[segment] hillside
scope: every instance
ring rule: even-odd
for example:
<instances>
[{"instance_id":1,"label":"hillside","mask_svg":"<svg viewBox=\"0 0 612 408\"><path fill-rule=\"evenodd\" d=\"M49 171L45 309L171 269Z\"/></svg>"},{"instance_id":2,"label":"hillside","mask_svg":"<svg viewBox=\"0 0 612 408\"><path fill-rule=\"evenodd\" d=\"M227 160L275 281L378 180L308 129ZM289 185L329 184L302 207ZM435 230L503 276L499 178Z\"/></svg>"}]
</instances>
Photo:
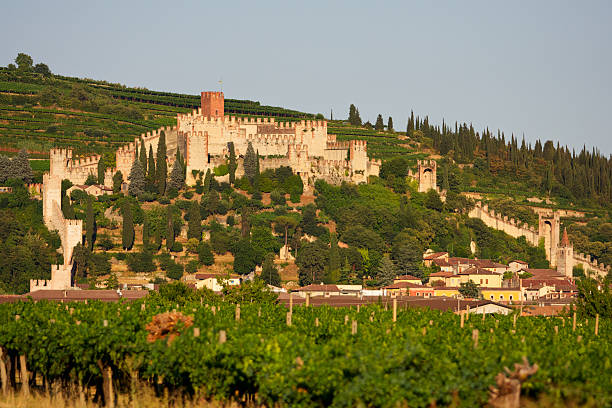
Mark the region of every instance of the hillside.
<instances>
[{"instance_id":1,"label":"hillside","mask_svg":"<svg viewBox=\"0 0 612 408\"><path fill-rule=\"evenodd\" d=\"M437 185L449 192L451 201L459 194L467 194L470 198L485 202L499 213L536 226L537 216L531 209L550 208L586 211L587 219L566 218L562 221L577 249L612 264L612 249L607 231L612 230L609 216L611 193L612 167L609 160L597 152L584 150L577 154L552 142L520 143L513 135L507 140L503 133L486 130L478 132L469 124L436 126L429 123L427 116L420 118L411 114L406 131L397 132L383 125L381 116L374 127L355 118L328 121L328 133L336 135L338 141L359 139L368 141L368 156L383 160L380 177L383 184L397 193L407 192L409 180L405 176L409 170L416 170L416 160L431 157L438 161ZM132 88L99 80L83 79L16 69L0 68L0 152L10 155L25 147L33 159L32 166L39 179L42 171L48 169L48 151L50 147L71 147L78 156L93 153L107 153L109 162L113 160L113 150L143 133L176 123L176 114L189 112L200 105L200 96ZM281 122L318 118L323 116L278 107L266 106L254 101L225 99L226 114L242 116L272 116Z\"/></svg>"}]
</instances>

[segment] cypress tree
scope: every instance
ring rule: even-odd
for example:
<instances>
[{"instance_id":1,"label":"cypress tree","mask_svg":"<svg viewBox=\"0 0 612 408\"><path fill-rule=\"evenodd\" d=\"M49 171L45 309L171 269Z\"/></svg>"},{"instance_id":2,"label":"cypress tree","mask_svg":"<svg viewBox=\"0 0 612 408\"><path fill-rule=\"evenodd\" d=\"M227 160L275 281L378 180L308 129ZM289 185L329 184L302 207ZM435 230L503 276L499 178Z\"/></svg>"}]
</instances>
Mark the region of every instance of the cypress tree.
<instances>
[{"instance_id":1,"label":"cypress tree","mask_svg":"<svg viewBox=\"0 0 612 408\"><path fill-rule=\"evenodd\" d=\"M229 161L228 165L229 175L229 181L232 186L235 184L235 173L237 168L237 164L235 152L234 143L229 141L228 145L229 153Z\"/></svg>"},{"instance_id":2,"label":"cypress tree","mask_svg":"<svg viewBox=\"0 0 612 408\"><path fill-rule=\"evenodd\" d=\"M393 125L393 120L391 116L389 116L388 121L387 129L388 131L392 131L394 130Z\"/></svg>"},{"instance_id":3,"label":"cypress tree","mask_svg":"<svg viewBox=\"0 0 612 408\"><path fill-rule=\"evenodd\" d=\"M122 171L117 171L113 176L113 193L119 193L121 190L121 186L123 182L123 176L121 172Z\"/></svg>"},{"instance_id":4,"label":"cypress tree","mask_svg":"<svg viewBox=\"0 0 612 408\"><path fill-rule=\"evenodd\" d=\"M130 250L134 243L134 229L133 218L131 210L130 204L126 199L123 204L122 214L123 216L122 242L122 245L125 250Z\"/></svg>"},{"instance_id":5,"label":"cypress tree","mask_svg":"<svg viewBox=\"0 0 612 408\"><path fill-rule=\"evenodd\" d=\"M258 164L258 158L252 146L251 142L249 142L245 155L243 165L245 174L251 183L252 185L255 178L257 170Z\"/></svg>"},{"instance_id":6,"label":"cypress tree","mask_svg":"<svg viewBox=\"0 0 612 408\"><path fill-rule=\"evenodd\" d=\"M374 125L375 130L380 131L384 130L384 124L383 119L381 114L379 114L376 121L375 126Z\"/></svg>"},{"instance_id":7,"label":"cypress tree","mask_svg":"<svg viewBox=\"0 0 612 408\"><path fill-rule=\"evenodd\" d=\"M201 216L200 211L200 207L196 201L192 201L189 209L188 232L188 238L194 238L201 241L202 235Z\"/></svg>"},{"instance_id":8,"label":"cypress tree","mask_svg":"<svg viewBox=\"0 0 612 408\"><path fill-rule=\"evenodd\" d=\"M156 170L154 153L153 153L152 144L149 149L149 153L147 170L146 183L146 190L150 192L157 191L155 187L156 187Z\"/></svg>"},{"instance_id":9,"label":"cypress tree","mask_svg":"<svg viewBox=\"0 0 612 408\"><path fill-rule=\"evenodd\" d=\"M156 161L157 185L159 194L162 195L166 192L167 171L167 164L166 160L167 152L165 137L165 132L161 131L158 144L157 150Z\"/></svg>"},{"instance_id":10,"label":"cypress tree","mask_svg":"<svg viewBox=\"0 0 612 408\"><path fill-rule=\"evenodd\" d=\"M207 194L210 191L212 179L212 174L210 168L208 168L206 173L205 176L203 184L203 194Z\"/></svg>"},{"instance_id":11,"label":"cypress tree","mask_svg":"<svg viewBox=\"0 0 612 408\"><path fill-rule=\"evenodd\" d=\"M129 181L128 194L135 196L139 196L144 192L146 184L144 172L141 162L139 160L135 160L132 166L128 180Z\"/></svg>"},{"instance_id":12,"label":"cypress tree","mask_svg":"<svg viewBox=\"0 0 612 408\"><path fill-rule=\"evenodd\" d=\"M99 184L104 185L105 183L105 176L106 166L104 162L103 157L101 157L98 163L97 170L98 185Z\"/></svg>"},{"instance_id":13,"label":"cypress tree","mask_svg":"<svg viewBox=\"0 0 612 408\"><path fill-rule=\"evenodd\" d=\"M4 183L9 178L11 166L11 161L8 157L4 155L0 155L0 183Z\"/></svg>"},{"instance_id":14,"label":"cypress tree","mask_svg":"<svg viewBox=\"0 0 612 408\"><path fill-rule=\"evenodd\" d=\"M242 206L241 217L241 234L243 238L246 238L250 236L250 211L249 207L244 206L243 208Z\"/></svg>"},{"instance_id":15,"label":"cypress tree","mask_svg":"<svg viewBox=\"0 0 612 408\"><path fill-rule=\"evenodd\" d=\"M144 142L141 138L141 145L139 159L145 172L146 172L147 166L147 155L146 148L144 144Z\"/></svg>"},{"instance_id":16,"label":"cypress tree","mask_svg":"<svg viewBox=\"0 0 612 408\"><path fill-rule=\"evenodd\" d=\"M95 229L96 231L95 219L92 202L93 200L92 196L88 196L87 202L86 213L86 236L87 246L90 251L93 250L94 243L95 237Z\"/></svg>"},{"instance_id":17,"label":"cypress tree","mask_svg":"<svg viewBox=\"0 0 612 408\"><path fill-rule=\"evenodd\" d=\"M166 246L168 250L171 250L174 244L175 239L174 230L172 211L172 207L168 205L167 210L167 217L166 240Z\"/></svg>"},{"instance_id":18,"label":"cypress tree","mask_svg":"<svg viewBox=\"0 0 612 408\"><path fill-rule=\"evenodd\" d=\"M449 167L447 163L444 168L443 178L442 187L443 190L449 191L450 187L449 182Z\"/></svg>"},{"instance_id":19,"label":"cypress tree","mask_svg":"<svg viewBox=\"0 0 612 408\"><path fill-rule=\"evenodd\" d=\"M64 216L65 219L75 219L75 213L74 209L71 204L70 199L67 195L66 195L62 197L61 206L62 212Z\"/></svg>"}]
</instances>

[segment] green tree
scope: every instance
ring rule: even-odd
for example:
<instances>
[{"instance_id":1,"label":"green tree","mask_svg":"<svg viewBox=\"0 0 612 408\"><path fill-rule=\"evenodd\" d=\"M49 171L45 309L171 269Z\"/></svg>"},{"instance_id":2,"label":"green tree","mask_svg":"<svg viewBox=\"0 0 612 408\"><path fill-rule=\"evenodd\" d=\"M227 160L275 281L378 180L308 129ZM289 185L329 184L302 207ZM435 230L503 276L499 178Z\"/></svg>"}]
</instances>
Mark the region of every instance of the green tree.
<instances>
[{"instance_id":1,"label":"green tree","mask_svg":"<svg viewBox=\"0 0 612 408\"><path fill-rule=\"evenodd\" d=\"M388 120L387 129L388 131L392 131L394 130L393 125L393 120L391 116L389 116Z\"/></svg>"},{"instance_id":2,"label":"green tree","mask_svg":"<svg viewBox=\"0 0 612 408\"><path fill-rule=\"evenodd\" d=\"M121 186L123 182L123 176L121 172L122 171L117 171L113 176L113 193L119 193L121 190Z\"/></svg>"},{"instance_id":3,"label":"green tree","mask_svg":"<svg viewBox=\"0 0 612 408\"><path fill-rule=\"evenodd\" d=\"M86 240L88 249L91 251L93 250L96 232L95 216L93 208L93 197L89 195L87 200L86 215Z\"/></svg>"},{"instance_id":4,"label":"green tree","mask_svg":"<svg viewBox=\"0 0 612 408\"><path fill-rule=\"evenodd\" d=\"M341 259L339 251L338 244L337 236L335 232L330 234L329 264L329 271L334 272L338 271L341 265Z\"/></svg>"},{"instance_id":5,"label":"green tree","mask_svg":"<svg viewBox=\"0 0 612 408\"><path fill-rule=\"evenodd\" d=\"M23 180L26 183L31 183L33 179L33 173L30 165L28 153L25 149L21 149L16 157L11 160L11 173L8 178L15 178Z\"/></svg>"},{"instance_id":6,"label":"green tree","mask_svg":"<svg viewBox=\"0 0 612 408\"><path fill-rule=\"evenodd\" d=\"M212 252L212 248L208 242L202 241L197 245L198 260L201 264L209 266L214 264L214 256Z\"/></svg>"},{"instance_id":7,"label":"green tree","mask_svg":"<svg viewBox=\"0 0 612 408\"><path fill-rule=\"evenodd\" d=\"M189 209L188 220L188 238L194 238L199 241L202 237L202 233L201 218L200 207L196 201L192 201Z\"/></svg>"},{"instance_id":8,"label":"green tree","mask_svg":"<svg viewBox=\"0 0 612 408\"><path fill-rule=\"evenodd\" d=\"M251 243L250 239L246 238L242 238L236 245L234 256L234 261L233 268L234 272L240 275L247 275L255 270L256 264L257 252Z\"/></svg>"},{"instance_id":9,"label":"green tree","mask_svg":"<svg viewBox=\"0 0 612 408\"><path fill-rule=\"evenodd\" d=\"M32 71L33 65L33 61L32 57L24 53L18 53L17 57L15 58L15 62L17 66L20 71Z\"/></svg>"},{"instance_id":10,"label":"green tree","mask_svg":"<svg viewBox=\"0 0 612 408\"><path fill-rule=\"evenodd\" d=\"M118 279L116 273L112 272L111 273L105 282L105 285L106 289L110 289L113 290L118 289L119 285Z\"/></svg>"},{"instance_id":11,"label":"green tree","mask_svg":"<svg viewBox=\"0 0 612 408\"><path fill-rule=\"evenodd\" d=\"M235 152L234 143L229 141L228 145L229 153L229 161L228 165L229 175L229 181L232 186L235 184L235 174L237 167L237 161Z\"/></svg>"},{"instance_id":12,"label":"green tree","mask_svg":"<svg viewBox=\"0 0 612 408\"><path fill-rule=\"evenodd\" d=\"M397 275L397 270L394 263L390 258L389 255L384 255L379 265L378 270L376 277L380 284L385 286L392 284L394 280Z\"/></svg>"},{"instance_id":13,"label":"green tree","mask_svg":"<svg viewBox=\"0 0 612 408\"><path fill-rule=\"evenodd\" d=\"M181 190L184 184L183 177L183 172L182 167L179 161L175 161L172 169L167 187L168 191L173 190L177 191Z\"/></svg>"},{"instance_id":14,"label":"green tree","mask_svg":"<svg viewBox=\"0 0 612 408\"><path fill-rule=\"evenodd\" d=\"M168 205L167 209L166 226L166 249L171 250L174 244L175 238L174 224L172 211L172 207Z\"/></svg>"},{"instance_id":15,"label":"green tree","mask_svg":"<svg viewBox=\"0 0 612 408\"><path fill-rule=\"evenodd\" d=\"M465 298L479 299L481 296L480 297L480 292L479 285L478 285L471 280L470 281L461 283L458 292Z\"/></svg>"},{"instance_id":16,"label":"green tree","mask_svg":"<svg viewBox=\"0 0 612 408\"><path fill-rule=\"evenodd\" d=\"M105 185L105 176L106 166L103 158L101 157L98 163L97 168L97 183L101 185Z\"/></svg>"},{"instance_id":17,"label":"green tree","mask_svg":"<svg viewBox=\"0 0 612 408\"><path fill-rule=\"evenodd\" d=\"M141 140L139 156L139 159L141 163L143 169L146 174L147 166L147 153L143 138Z\"/></svg>"},{"instance_id":18,"label":"green tree","mask_svg":"<svg viewBox=\"0 0 612 408\"><path fill-rule=\"evenodd\" d=\"M438 192L433 189L430 189L426 194L425 203L424 203L427 208L432 209L438 211L442 211L443 209L443 204L438 193Z\"/></svg>"},{"instance_id":19,"label":"green tree","mask_svg":"<svg viewBox=\"0 0 612 408\"><path fill-rule=\"evenodd\" d=\"M305 244L300 250L296 259L296 263L299 268L299 282L301 286L318 283L325 279L325 270L328 264L328 249L326 245L319 240L314 242Z\"/></svg>"},{"instance_id":20,"label":"green tree","mask_svg":"<svg viewBox=\"0 0 612 408\"><path fill-rule=\"evenodd\" d=\"M255 179L257 171L258 163L258 159L257 155L254 150L251 142L249 142L245 155L243 163L244 171L247 178L248 178L252 185Z\"/></svg>"},{"instance_id":21,"label":"green tree","mask_svg":"<svg viewBox=\"0 0 612 408\"><path fill-rule=\"evenodd\" d=\"M125 200L122 207L122 216L123 220L122 225L122 245L125 250L130 250L134 243L134 226L133 217L130 204Z\"/></svg>"},{"instance_id":22,"label":"green tree","mask_svg":"<svg viewBox=\"0 0 612 408\"><path fill-rule=\"evenodd\" d=\"M612 318L612 293L610 289L610 279L606 277L596 279L592 277L586 277L577 280L576 284L578 291L578 295L575 304L577 312L583 317L594 317L598 315L603 318Z\"/></svg>"},{"instance_id":23,"label":"green tree","mask_svg":"<svg viewBox=\"0 0 612 408\"><path fill-rule=\"evenodd\" d=\"M281 283L281 279L279 273L275 264L274 265L274 260L275 256L271 253L267 254L262 266L262 270L261 277L265 283L274 286L279 287Z\"/></svg>"},{"instance_id":24,"label":"green tree","mask_svg":"<svg viewBox=\"0 0 612 408\"><path fill-rule=\"evenodd\" d=\"M383 131L384 129L384 122L381 114L380 113L377 117L377 119L374 128L378 131Z\"/></svg>"},{"instance_id":25,"label":"green tree","mask_svg":"<svg viewBox=\"0 0 612 408\"><path fill-rule=\"evenodd\" d=\"M134 196L140 196L145 190L146 183L145 178L144 171L141 163L139 160L135 160L132 166L128 179L129 183L128 190L128 194Z\"/></svg>"},{"instance_id":26,"label":"green tree","mask_svg":"<svg viewBox=\"0 0 612 408\"><path fill-rule=\"evenodd\" d=\"M157 149L156 160L156 169L157 177L156 177L159 195L164 195L166 191L167 171L167 164L166 160L167 156L167 150L166 146L165 131L161 130Z\"/></svg>"},{"instance_id":27,"label":"green tree","mask_svg":"<svg viewBox=\"0 0 612 408\"><path fill-rule=\"evenodd\" d=\"M309 204L302 208L302 219L300 223L300 228L301 226L303 232L310 235L317 235L317 227L316 208L313 204Z\"/></svg>"},{"instance_id":28,"label":"green tree","mask_svg":"<svg viewBox=\"0 0 612 408\"><path fill-rule=\"evenodd\" d=\"M150 144L149 151L148 164L147 168L146 185L146 190L151 193L157 191L156 186L156 172L155 159L152 147Z\"/></svg>"},{"instance_id":29,"label":"green tree","mask_svg":"<svg viewBox=\"0 0 612 408\"><path fill-rule=\"evenodd\" d=\"M351 104L349 110L349 117L348 119L349 123L353 126L361 126L362 124L362 120L359 113L358 109L356 108L354 104Z\"/></svg>"},{"instance_id":30,"label":"green tree","mask_svg":"<svg viewBox=\"0 0 612 408\"><path fill-rule=\"evenodd\" d=\"M391 253L391 257L395 262L399 274L410 274L414 276L421 277L423 276L420 266L422 262L423 246L416 237L401 234L394 242Z\"/></svg>"},{"instance_id":31,"label":"green tree","mask_svg":"<svg viewBox=\"0 0 612 408\"><path fill-rule=\"evenodd\" d=\"M49 65L47 65L43 63L39 63L34 66L34 72L42 75L46 77L48 77L52 75L52 73L48 66Z\"/></svg>"},{"instance_id":32,"label":"green tree","mask_svg":"<svg viewBox=\"0 0 612 408\"><path fill-rule=\"evenodd\" d=\"M62 197L61 207L64 218L69 219L75 219L75 213L74 209L71 204L70 199L67 195L66 195Z\"/></svg>"}]
</instances>

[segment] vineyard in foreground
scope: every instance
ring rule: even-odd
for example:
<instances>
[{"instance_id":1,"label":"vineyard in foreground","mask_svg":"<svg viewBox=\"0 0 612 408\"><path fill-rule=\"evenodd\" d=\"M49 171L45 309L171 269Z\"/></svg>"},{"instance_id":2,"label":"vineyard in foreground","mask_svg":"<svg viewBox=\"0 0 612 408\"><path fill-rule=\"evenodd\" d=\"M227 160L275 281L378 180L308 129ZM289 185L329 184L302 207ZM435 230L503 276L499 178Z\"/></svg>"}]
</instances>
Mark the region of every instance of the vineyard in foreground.
<instances>
[{"instance_id":1,"label":"vineyard in foreground","mask_svg":"<svg viewBox=\"0 0 612 408\"><path fill-rule=\"evenodd\" d=\"M468 407L485 406L495 375L526 357L541 368L523 384L523 396L531 399L552 398L562 404L570 401L581 405L608 406L612 403L612 325L605 319L600 320L596 336L594 320L579 320L574 332L571 317L563 318L496 316L471 316L461 329L459 315L426 310L400 310L394 324L391 310L376 304L359 309L295 307L288 323L287 307L264 303L203 305L199 302L179 304L161 299L147 299L131 303L70 303L24 302L0 305L0 346L16 368L20 356L25 356L32 385L55 384L71 390L79 383L87 389L103 389L103 372L111 372L116 392L129 393L136 382L150 384L159 395L183 395L225 401L251 401L268 406L312 407L325 406L343 407L366 406L389 407L404 405L413 407L457 404ZM186 315L194 323L179 327L177 338L151 341L146 328L153 316L174 309ZM480 333L475 343L474 330Z\"/></svg>"}]
</instances>

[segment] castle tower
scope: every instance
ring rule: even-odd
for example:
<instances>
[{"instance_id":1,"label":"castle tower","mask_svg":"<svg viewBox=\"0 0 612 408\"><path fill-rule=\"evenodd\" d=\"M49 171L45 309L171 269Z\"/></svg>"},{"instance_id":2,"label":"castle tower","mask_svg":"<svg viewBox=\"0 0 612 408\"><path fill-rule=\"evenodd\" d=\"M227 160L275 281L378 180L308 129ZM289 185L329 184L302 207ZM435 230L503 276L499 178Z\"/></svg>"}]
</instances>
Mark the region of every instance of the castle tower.
<instances>
[{"instance_id":1,"label":"castle tower","mask_svg":"<svg viewBox=\"0 0 612 408\"><path fill-rule=\"evenodd\" d=\"M203 116L206 117L215 118L224 117L224 96L223 92L201 92L201 111Z\"/></svg>"},{"instance_id":2,"label":"castle tower","mask_svg":"<svg viewBox=\"0 0 612 408\"><path fill-rule=\"evenodd\" d=\"M559 245L557 249L556 256L556 267L558 273L571 278L573 274L573 247L569 241L566 228L564 229L563 236Z\"/></svg>"},{"instance_id":3,"label":"castle tower","mask_svg":"<svg viewBox=\"0 0 612 408\"><path fill-rule=\"evenodd\" d=\"M437 190L437 163L433 160L418 160L418 177L419 185L418 192L426 192L430 190L430 189Z\"/></svg>"},{"instance_id":4,"label":"castle tower","mask_svg":"<svg viewBox=\"0 0 612 408\"><path fill-rule=\"evenodd\" d=\"M67 168L72 158L72 149L64 149L54 148L50 150L50 172L49 172L51 176L58 176L62 178L66 178L66 174Z\"/></svg>"},{"instance_id":5,"label":"castle tower","mask_svg":"<svg viewBox=\"0 0 612 408\"><path fill-rule=\"evenodd\" d=\"M367 167L368 160L367 155L367 142L363 140L351 140L349 143L349 159L352 165L353 171L365 171Z\"/></svg>"},{"instance_id":6,"label":"castle tower","mask_svg":"<svg viewBox=\"0 0 612 408\"><path fill-rule=\"evenodd\" d=\"M553 268L556 266L556 251L559 244L560 226L560 218L559 213L555 211L552 215L539 215L538 239L544 239L546 256Z\"/></svg>"}]
</instances>

